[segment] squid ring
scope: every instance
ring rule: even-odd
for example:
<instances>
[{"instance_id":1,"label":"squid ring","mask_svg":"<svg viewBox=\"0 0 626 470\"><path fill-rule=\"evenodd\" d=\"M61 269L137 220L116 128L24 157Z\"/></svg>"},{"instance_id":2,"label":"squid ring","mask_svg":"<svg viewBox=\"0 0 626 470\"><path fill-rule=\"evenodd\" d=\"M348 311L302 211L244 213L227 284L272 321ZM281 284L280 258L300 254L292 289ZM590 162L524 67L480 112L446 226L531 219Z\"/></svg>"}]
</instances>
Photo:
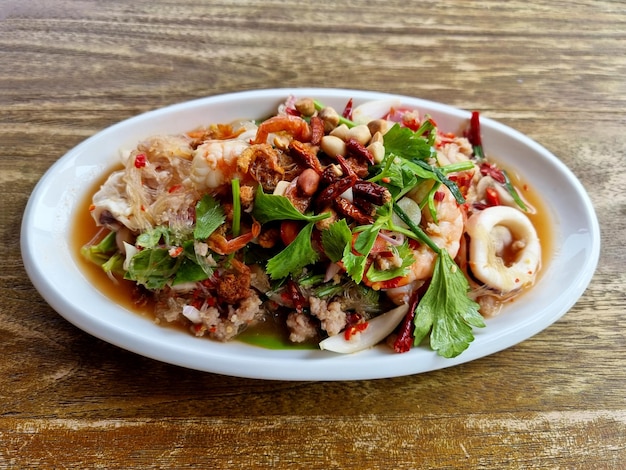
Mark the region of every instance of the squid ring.
<instances>
[{"instance_id":1,"label":"squid ring","mask_svg":"<svg viewBox=\"0 0 626 470\"><path fill-rule=\"evenodd\" d=\"M466 230L471 239L469 249L469 265L474 276L490 287L504 293L511 292L533 283L541 261L541 248L535 228L525 214L514 208L506 206L493 206L471 216L467 221ZM508 263L502 258L501 249L503 244L514 253ZM503 240L502 233L511 239Z\"/></svg>"}]
</instances>

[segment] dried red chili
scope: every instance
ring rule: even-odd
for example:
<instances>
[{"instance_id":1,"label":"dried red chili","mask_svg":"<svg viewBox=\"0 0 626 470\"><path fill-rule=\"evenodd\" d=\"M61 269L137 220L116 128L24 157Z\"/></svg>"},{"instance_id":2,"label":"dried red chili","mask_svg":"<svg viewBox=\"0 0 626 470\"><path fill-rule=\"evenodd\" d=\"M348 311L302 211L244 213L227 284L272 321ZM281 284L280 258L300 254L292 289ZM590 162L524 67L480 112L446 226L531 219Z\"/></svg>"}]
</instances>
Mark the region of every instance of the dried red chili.
<instances>
[{"instance_id":1,"label":"dried red chili","mask_svg":"<svg viewBox=\"0 0 626 470\"><path fill-rule=\"evenodd\" d=\"M345 141L346 148L351 154L364 159L372 166L375 162L372 153L368 149L355 139L350 138Z\"/></svg>"},{"instance_id":2,"label":"dried red chili","mask_svg":"<svg viewBox=\"0 0 626 470\"><path fill-rule=\"evenodd\" d=\"M479 166L481 174L485 176L489 176L499 183L504 184L506 180L505 176L499 168L493 164L488 163L484 162Z\"/></svg>"},{"instance_id":3,"label":"dried red chili","mask_svg":"<svg viewBox=\"0 0 626 470\"><path fill-rule=\"evenodd\" d=\"M289 298L297 312L301 313L308 302L306 298L302 293L294 281L290 279L286 285L286 292Z\"/></svg>"},{"instance_id":4,"label":"dried red chili","mask_svg":"<svg viewBox=\"0 0 626 470\"><path fill-rule=\"evenodd\" d=\"M374 218L370 215L365 213L357 206L346 199L342 197L339 197L333 201L338 212L347 217L351 218L360 225L371 224L374 222Z\"/></svg>"},{"instance_id":5,"label":"dried red chili","mask_svg":"<svg viewBox=\"0 0 626 470\"><path fill-rule=\"evenodd\" d=\"M353 174L342 178L336 181L325 188L320 193L316 200L316 204L320 207L324 207L331 203L335 199L340 195L347 190L352 187L357 180L357 176Z\"/></svg>"},{"instance_id":6,"label":"dried red chili","mask_svg":"<svg viewBox=\"0 0 626 470\"><path fill-rule=\"evenodd\" d=\"M401 353L408 352L412 347L414 340L414 322L415 314L419 301L419 296L417 291L412 294L409 304L409 309L402 322L399 328L398 335L394 342L393 348L396 353Z\"/></svg>"},{"instance_id":7,"label":"dried red chili","mask_svg":"<svg viewBox=\"0 0 626 470\"><path fill-rule=\"evenodd\" d=\"M347 119L352 119L353 102L352 98L350 98L345 107L342 113L342 117L346 118Z\"/></svg>"},{"instance_id":8,"label":"dried red chili","mask_svg":"<svg viewBox=\"0 0 626 470\"><path fill-rule=\"evenodd\" d=\"M365 181L357 181L352 188L353 192L355 198L362 198L376 205L381 206L391 201L392 197L388 189L373 182Z\"/></svg>"}]
</instances>

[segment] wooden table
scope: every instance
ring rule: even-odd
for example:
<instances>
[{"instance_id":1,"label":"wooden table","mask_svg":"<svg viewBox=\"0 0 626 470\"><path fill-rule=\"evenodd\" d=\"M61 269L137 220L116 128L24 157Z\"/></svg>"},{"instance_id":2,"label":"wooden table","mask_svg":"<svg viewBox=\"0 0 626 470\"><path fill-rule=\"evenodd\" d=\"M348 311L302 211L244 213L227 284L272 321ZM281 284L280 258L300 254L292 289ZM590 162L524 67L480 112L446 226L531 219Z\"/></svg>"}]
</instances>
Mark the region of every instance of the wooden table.
<instances>
[{"instance_id":1,"label":"wooden table","mask_svg":"<svg viewBox=\"0 0 626 470\"><path fill-rule=\"evenodd\" d=\"M2 1L0 7L0 243L5 257L0 275L0 344L0 468L87 468L268 468L623 468L626 463L626 274L626 192L626 2L613 0L549 1L471 1L301 2L293 0L207 1ZM590 286L571 311L547 330L512 348L464 365L420 375L377 380L316 383L250 380L197 372L147 359L100 341L77 329L52 310L34 290L24 270L19 245L21 217L32 188L53 162L87 137L116 122L142 112L189 99L238 90L294 86L345 87L402 93L476 110L522 131L557 155L582 181L595 205L602 229L601 261Z\"/></svg>"}]
</instances>

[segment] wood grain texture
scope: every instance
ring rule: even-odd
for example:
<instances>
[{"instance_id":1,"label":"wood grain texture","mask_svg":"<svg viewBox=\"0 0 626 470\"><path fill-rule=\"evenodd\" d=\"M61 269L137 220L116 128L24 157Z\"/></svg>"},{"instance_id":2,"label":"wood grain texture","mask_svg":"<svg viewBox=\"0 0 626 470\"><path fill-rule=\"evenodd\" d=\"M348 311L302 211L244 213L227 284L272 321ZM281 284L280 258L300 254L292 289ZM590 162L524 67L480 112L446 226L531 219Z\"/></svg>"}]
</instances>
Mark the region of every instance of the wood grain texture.
<instances>
[{"instance_id":1,"label":"wood grain texture","mask_svg":"<svg viewBox=\"0 0 626 470\"><path fill-rule=\"evenodd\" d=\"M201 1L4 1L0 3L0 247L5 256L0 274L0 342L0 468L261 468L559 468L620 469L626 461L626 273L626 197L623 190L626 156L626 1L454 1L318 2L307 4L293 0ZM250 380L196 372L137 356L89 336L63 320L35 292L25 272L19 250L20 222L28 197L40 177L63 154L89 136L118 121L168 104L219 93L259 88L304 86L344 87L403 93L475 110L520 130L552 151L579 177L594 203L603 232L599 267L587 291L566 316L542 333L510 349L464 365L415 376L360 382L311 383Z\"/></svg>"}]
</instances>

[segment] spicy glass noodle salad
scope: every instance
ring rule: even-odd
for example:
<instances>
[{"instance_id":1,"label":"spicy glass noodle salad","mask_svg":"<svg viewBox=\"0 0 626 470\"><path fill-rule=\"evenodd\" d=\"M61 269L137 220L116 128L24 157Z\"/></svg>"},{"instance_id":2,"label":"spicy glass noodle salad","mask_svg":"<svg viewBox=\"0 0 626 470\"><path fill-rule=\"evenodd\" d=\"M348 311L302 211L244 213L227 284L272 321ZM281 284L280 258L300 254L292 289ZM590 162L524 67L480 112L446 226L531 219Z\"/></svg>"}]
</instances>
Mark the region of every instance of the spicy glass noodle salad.
<instances>
[{"instance_id":1,"label":"spicy glass noodle salad","mask_svg":"<svg viewBox=\"0 0 626 470\"><path fill-rule=\"evenodd\" d=\"M383 342L399 354L425 342L442 357L457 357L473 340L473 329L486 326L482 318L497 314L502 305L534 283L542 260L539 237L528 215L535 211L506 172L486 157L482 146L478 113L474 112L463 135L442 132L432 118L391 101L368 102L354 108L350 99L342 110L336 110L310 98L289 96L268 119L216 123L178 135L155 135L123 155L123 168L112 172L93 196L90 212L100 232L80 250L84 257L100 266L114 282L133 282L135 302L150 304L158 322L185 326L192 334L220 341L231 341L244 331L269 323L279 323L291 343L318 343L322 349L343 353L355 352Z\"/></svg>"}]
</instances>

